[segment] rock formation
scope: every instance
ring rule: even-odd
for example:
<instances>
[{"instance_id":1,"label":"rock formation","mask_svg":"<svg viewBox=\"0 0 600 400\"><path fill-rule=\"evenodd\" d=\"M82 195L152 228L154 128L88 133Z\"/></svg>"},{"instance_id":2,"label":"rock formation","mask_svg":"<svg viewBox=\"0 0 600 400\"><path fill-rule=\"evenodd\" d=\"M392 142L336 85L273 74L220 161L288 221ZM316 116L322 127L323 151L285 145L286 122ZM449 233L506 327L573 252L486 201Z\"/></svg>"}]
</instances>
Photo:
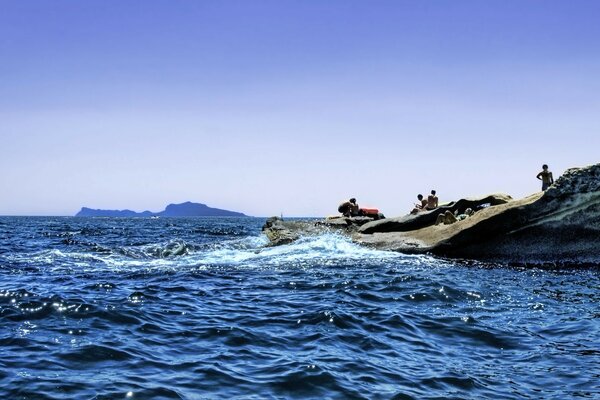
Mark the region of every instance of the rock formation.
<instances>
[{"instance_id":1,"label":"rock formation","mask_svg":"<svg viewBox=\"0 0 600 400\"><path fill-rule=\"evenodd\" d=\"M336 231L348 234L356 233L362 225L374 220L369 217L360 216L356 217L335 217L317 221L313 220L284 220L278 217L270 217L263 226L262 230L270 241L270 245L273 246L291 243L303 236L313 236L333 231Z\"/></svg>"},{"instance_id":2,"label":"rock formation","mask_svg":"<svg viewBox=\"0 0 600 400\"><path fill-rule=\"evenodd\" d=\"M512 197L504 194L494 194L480 198L462 199L458 201L443 205L432 211L424 211L417 213L395 218L389 218L371 222L362 226L359 231L366 234L378 232L402 232L414 230L429 226L435 223L438 214L449 210L454 213L457 209L461 212L468 208L470 208L476 211L483 208L507 203L512 201Z\"/></svg>"},{"instance_id":3,"label":"rock formation","mask_svg":"<svg viewBox=\"0 0 600 400\"><path fill-rule=\"evenodd\" d=\"M600 163L588 167L568 169L546 192L540 192L519 200L512 200L509 196L496 194L477 199L463 199L429 212L371 222L340 230L351 235L355 242L380 249L411 253L428 253L448 257L529 264L559 264L582 263L600 264ZM463 211L467 207L475 209L475 214L467 219L448 225L434 225L438 214L447 210L453 211L458 210Z\"/></svg>"}]
</instances>

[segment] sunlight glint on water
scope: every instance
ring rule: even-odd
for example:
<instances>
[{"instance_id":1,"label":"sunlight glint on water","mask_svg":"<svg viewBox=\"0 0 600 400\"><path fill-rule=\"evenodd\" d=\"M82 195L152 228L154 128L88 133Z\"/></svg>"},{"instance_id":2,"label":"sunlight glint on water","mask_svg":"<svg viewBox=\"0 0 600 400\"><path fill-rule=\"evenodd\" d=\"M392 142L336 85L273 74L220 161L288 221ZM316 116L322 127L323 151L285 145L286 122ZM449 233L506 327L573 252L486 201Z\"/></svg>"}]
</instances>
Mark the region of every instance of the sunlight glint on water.
<instances>
[{"instance_id":1,"label":"sunlight glint on water","mask_svg":"<svg viewBox=\"0 0 600 400\"><path fill-rule=\"evenodd\" d=\"M599 397L600 333L600 282L598 269L548 270L510 268L506 266L442 260L429 256L410 256L359 247L343 236L333 234L304 238L288 246L270 247L259 230L264 220L251 218L223 219L0 218L0 394L1 398L269 398L516 398L520 397L545 398Z\"/></svg>"}]
</instances>

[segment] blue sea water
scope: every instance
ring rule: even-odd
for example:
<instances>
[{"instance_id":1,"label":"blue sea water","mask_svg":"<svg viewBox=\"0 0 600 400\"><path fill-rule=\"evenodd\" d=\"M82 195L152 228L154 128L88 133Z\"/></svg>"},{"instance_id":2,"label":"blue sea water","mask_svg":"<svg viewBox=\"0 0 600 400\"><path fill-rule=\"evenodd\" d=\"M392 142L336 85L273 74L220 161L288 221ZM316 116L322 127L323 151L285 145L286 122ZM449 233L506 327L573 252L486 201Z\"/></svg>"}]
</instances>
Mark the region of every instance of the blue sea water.
<instances>
[{"instance_id":1,"label":"blue sea water","mask_svg":"<svg viewBox=\"0 0 600 400\"><path fill-rule=\"evenodd\" d=\"M0 399L312 399L515 399L600 398L600 271L597 267L550 269L521 268L376 251L353 244L346 238L333 234L306 238L288 246L268 247L260 229L265 220L256 218L59 218L0 217Z\"/></svg>"}]
</instances>

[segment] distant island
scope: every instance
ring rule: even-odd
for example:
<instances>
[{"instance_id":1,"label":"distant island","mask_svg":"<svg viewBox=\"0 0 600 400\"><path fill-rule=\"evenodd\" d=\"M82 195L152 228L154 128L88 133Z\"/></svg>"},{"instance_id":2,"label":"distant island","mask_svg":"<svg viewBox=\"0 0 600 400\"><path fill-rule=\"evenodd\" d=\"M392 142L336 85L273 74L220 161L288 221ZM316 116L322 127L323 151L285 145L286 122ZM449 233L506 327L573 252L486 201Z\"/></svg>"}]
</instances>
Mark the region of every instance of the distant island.
<instances>
[{"instance_id":1,"label":"distant island","mask_svg":"<svg viewBox=\"0 0 600 400\"><path fill-rule=\"evenodd\" d=\"M109 210L93 209L84 207L74 216L79 217L214 217L247 217L243 213L209 207L206 204L188 202L178 204L169 204L164 211L158 212L145 211L141 212L137 212L130 210Z\"/></svg>"}]
</instances>

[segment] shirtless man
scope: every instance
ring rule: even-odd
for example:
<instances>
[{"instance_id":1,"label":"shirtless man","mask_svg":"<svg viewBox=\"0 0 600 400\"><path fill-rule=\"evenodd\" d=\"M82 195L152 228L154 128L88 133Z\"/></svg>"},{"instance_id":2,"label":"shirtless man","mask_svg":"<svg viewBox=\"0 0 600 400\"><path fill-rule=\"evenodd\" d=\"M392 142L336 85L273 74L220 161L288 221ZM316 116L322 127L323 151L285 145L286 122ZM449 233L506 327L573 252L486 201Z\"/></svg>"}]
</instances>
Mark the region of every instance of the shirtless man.
<instances>
[{"instance_id":1,"label":"shirtless man","mask_svg":"<svg viewBox=\"0 0 600 400\"><path fill-rule=\"evenodd\" d=\"M417 199L418 197L419 203L416 203L414 208L411 212L411 214L415 214L425 209L427 205L427 200L425 199L424 198L422 194L418 194Z\"/></svg>"},{"instance_id":2,"label":"shirtless man","mask_svg":"<svg viewBox=\"0 0 600 400\"><path fill-rule=\"evenodd\" d=\"M548 165L545 164L542 166L543 170L537 174L536 178L540 180L542 180L542 191L544 191L548 189L548 187L554 183L552 172L548 171Z\"/></svg>"},{"instance_id":3,"label":"shirtless man","mask_svg":"<svg viewBox=\"0 0 600 400\"><path fill-rule=\"evenodd\" d=\"M436 196L436 192L435 190L431 190L431 194L428 196L427 200L427 204L425 208L427 210L432 210L437 208L438 206L438 197Z\"/></svg>"},{"instance_id":4,"label":"shirtless man","mask_svg":"<svg viewBox=\"0 0 600 400\"><path fill-rule=\"evenodd\" d=\"M338 212L342 213L345 217L349 217L356 216L359 214L359 206L356 202L356 198L352 198L347 201L340 204L338 208Z\"/></svg>"}]
</instances>

